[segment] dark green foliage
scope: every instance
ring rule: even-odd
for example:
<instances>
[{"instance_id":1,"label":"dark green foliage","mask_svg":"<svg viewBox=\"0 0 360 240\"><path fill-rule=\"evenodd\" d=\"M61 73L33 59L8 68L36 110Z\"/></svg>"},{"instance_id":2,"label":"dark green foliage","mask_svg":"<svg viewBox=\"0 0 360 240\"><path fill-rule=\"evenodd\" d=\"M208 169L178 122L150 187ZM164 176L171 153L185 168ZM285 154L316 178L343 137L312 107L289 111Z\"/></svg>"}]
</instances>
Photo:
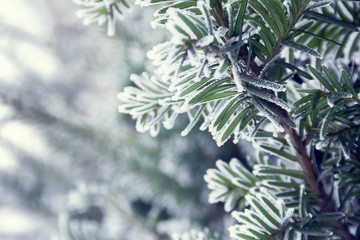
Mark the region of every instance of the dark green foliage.
<instances>
[{"instance_id":1,"label":"dark green foliage","mask_svg":"<svg viewBox=\"0 0 360 240\"><path fill-rule=\"evenodd\" d=\"M155 47L149 54L156 67L155 77L133 77L136 87L126 87L120 95L120 112L129 114L137 120L138 131L150 130L153 135L158 134L161 122L167 128L171 128L179 115L186 114L190 122L181 135L187 135L194 126L199 125L201 130L208 129L219 146L231 138L236 144L242 137L252 142L259 154L259 158L249 162L253 169L247 169L235 160L228 163L217 161L218 170L209 170L205 177L211 191L209 202L225 201L225 210L237 209L244 211L232 213L242 225L231 226L231 237L238 239L310 239L329 238L356 239L349 229L358 228L359 218L358 213L360 193L358 181L360 148L359 125L360 118L359 95L359 61L353 57L359 55L359 2L329 2L305 0L282 1L278 0L204 1L138 1L141 5L162 4L156 15L157 25L164 25L171 33L170 40Z\"/></svg>"}]
</instances>

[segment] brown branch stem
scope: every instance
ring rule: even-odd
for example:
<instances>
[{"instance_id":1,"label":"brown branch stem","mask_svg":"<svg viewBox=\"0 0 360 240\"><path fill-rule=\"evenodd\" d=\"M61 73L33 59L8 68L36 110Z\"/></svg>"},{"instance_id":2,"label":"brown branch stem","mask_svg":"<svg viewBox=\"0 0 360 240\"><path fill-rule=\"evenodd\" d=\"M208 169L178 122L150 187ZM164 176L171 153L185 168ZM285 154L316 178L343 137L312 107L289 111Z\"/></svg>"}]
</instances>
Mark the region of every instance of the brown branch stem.
<instances>
[{"instance_id":1,"label":"brown branch stem","mask_svg":"<svg viewBox=\"0 0 360 240\"><path fill-rule=\"evenodd\" d=\"M286 134L290 135L290 139L295 148L297 152L296 156L298 162L302 168L306 178L306 181L309 186L311 191L319 196L316 200L319 206L328 205L323 211L328 213L336 211L330 201L326 193L325 193L323 185L318 181L310 160L307 153L304 143L300 138L296 131L286 124L282 124ZM347 240L355 240L355 238L349 231L348 227L340 221L336 220L330 220L329 224L336 229L338 235Z\"/></svg>"}]
</instances>

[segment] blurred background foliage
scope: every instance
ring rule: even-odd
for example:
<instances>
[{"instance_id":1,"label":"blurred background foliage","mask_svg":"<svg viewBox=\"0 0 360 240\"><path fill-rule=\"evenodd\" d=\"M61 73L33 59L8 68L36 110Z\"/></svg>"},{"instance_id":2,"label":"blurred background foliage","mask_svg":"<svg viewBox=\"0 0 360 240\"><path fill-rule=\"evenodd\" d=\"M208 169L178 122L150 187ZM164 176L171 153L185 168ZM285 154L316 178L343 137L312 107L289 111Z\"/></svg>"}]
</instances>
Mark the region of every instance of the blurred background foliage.
<instances>
[{"instance_id":1,"label":"blurred background foliage","mask_svg":"<svg viewBox=\"0 0 360 240\"><path fill-rule=\"evenodd\" d=\"M173 131L164 131L156 138L135 132L135 123L126 116L117 113L117 93L128 83L129 75L149 70L146 53L153 45L167 38L163 29L152 30L150 23L154 11L150 8L125 11L126 21L118 24L115 36L111 38L106 36L106 27L84 26L75 15L77 8L71 1L23 0L5 0L0 3L0 226L0 240L52 239L169 239L170 233L188 230L192 228L201 229L205 226L220 232L227 231L224 227L229 219L223 216L222 206L207 203L208 191L202 178L207 168L214 167L214 161L221 157L225 161L233 157L243 158L237 145L227 143L221 148L216 147L209 134L195 131L186 138L181 137L179 132L187 123L179 121Z\"/></svg>"}]
</instances>

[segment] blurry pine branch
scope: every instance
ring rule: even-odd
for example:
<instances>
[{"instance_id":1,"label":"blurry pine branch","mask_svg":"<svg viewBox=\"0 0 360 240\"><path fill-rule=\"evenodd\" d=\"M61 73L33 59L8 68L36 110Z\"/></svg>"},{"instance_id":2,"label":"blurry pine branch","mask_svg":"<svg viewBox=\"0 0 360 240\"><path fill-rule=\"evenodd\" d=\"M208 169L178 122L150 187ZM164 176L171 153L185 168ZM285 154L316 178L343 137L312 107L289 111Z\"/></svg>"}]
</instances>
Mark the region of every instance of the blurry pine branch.
<instances>
[{"instance_id":1,"label":"blurry pine branch","mask_svg":"<svg viewBox=\"0 0 360 240\"><path fill-rule=\"evenodd\" d=\"M23 42L56 57L60 68L59 74L52 77L45 77L18 63L19 77L18 82L9 82L1 77L0 102L8 111L5 117L1 117L1 147L10 151L17 164L14 168L6 171L0 168L0 192L3 197L0 201L1 209L7 208L16 209L36 219L35 223L42 227L34 232L12 236L0 233L0 239L51 239L52 234L58 234L58 226L62 239L87 239L91 238L106 239L169 239L171 234L170 230L182 224L183 230L192 224L200 228L210 226L217 231L223 230L223 214L219 207L207 205L205 183L200 172L204 172L218 156L219 151L206 135L195 134L192 142L186 142L176 133L167 132L157 139L137 134L130 119L118 116L116 109L116 92L129 82L117 82L121 79L127 80L130 72L142 72L145 68L142 58L152 41L163 39L162 33L152 39L143 37L149 33L141 27L134 29L123 22L117 25L121 34L110 40L81 26L77 19L64 18L61 6L73 15L72 8L64 3L49 3L53 8L51 21L45 21L44 25L53 22L54 28L49 40L40 39L12 26L5 26L4 30L12 38L12 47L3 50L14 62L20 61L17 57L18 48ZM30 141L44 143L40 153L33 149L24 148L21 142L14 142L2 133L12 126L17 129L11 134L16 138L27 138L26 130L31 129L35 134ZM145 11L128 15L137 24L150 15ZM31 60L29 64L39 66L39 62ZM223 148L227 153L231 147L237 148L232 145ZM207 159L206 163L197 160ZM172 162L166 162L171 156Z\"/></svg>"}]
</instances>

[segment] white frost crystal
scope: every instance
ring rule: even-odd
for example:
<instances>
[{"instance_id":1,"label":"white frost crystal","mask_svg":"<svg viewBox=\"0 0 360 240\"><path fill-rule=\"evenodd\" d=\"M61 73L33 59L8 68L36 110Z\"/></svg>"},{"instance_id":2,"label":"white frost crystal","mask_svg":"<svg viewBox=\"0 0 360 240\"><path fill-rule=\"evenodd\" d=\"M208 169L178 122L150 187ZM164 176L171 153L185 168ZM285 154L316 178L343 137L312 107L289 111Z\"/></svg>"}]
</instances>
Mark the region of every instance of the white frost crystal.
<instances>
[{"instance_id":1,"label":"white frost crystal","mask_svg":"<svg viewBox=\"0 0 360 240\"><path fill-rule=\"evenodd\" d=\"M265 236L271 235L272 233L277 231L281 228L277 227L287 225L291 218L293 214L294 210L293 208L286 208L283 200L277 198L264 188L260 188L260 192L253 192L249 195L244 196L250 205L251 209L247 209L243 212L238 212L236 211L232 212L232 216L243 225L234 225L229 228L230 234L231 237L237 239L244 239L239 236L246 235L253 238L258 238L253 233L254 231ZM265 223L267 227L264 227L264 223ZM261 224L259 219L261 219L262 223ZM253 231L248 231L251 229Z\"/></svg>"},{"instance_id":2,"label":"white frost crystal","mask_svg":"<svg viewBox=\"0 0 360 240\"><path fill-rule=\"evenodd\" d=\"M212 35L208 35L202 38L197 42L197 46L200 47L205 47L210 45L210 44L214 42L214 36Z\"/></svg>"}]
</instances>

